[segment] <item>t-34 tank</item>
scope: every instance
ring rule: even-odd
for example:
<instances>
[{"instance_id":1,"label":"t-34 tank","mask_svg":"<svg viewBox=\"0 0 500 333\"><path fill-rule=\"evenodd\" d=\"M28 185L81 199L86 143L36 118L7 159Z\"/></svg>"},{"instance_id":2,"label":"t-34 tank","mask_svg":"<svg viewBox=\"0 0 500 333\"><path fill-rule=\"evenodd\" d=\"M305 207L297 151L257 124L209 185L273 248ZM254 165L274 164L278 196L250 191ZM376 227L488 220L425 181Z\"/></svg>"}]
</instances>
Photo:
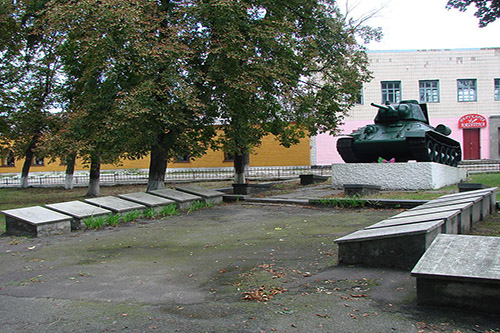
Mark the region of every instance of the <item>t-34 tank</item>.
<instances>
[{"instance_id":1,"label":"t-34 tank","mask_svg":"<svg viewBox=\"0 0 500 333\"><path fill-rule=\"evenodd\" d=\"M426 162L435 162L452 166L456 166L461 159L461 152L460 143L448 137L451 133L451 129L442 124L434 128L429 123L426 104L420 104L412 99L395 104L379 105L372 103L371 105L379 109L373 124L362 127L345 137L338 139L337 144L337 150L346 163L367 163L377 161L380 157L387 160L394 158L397 162L404 162L411 160Z\"/></svg>"}]
</instances>

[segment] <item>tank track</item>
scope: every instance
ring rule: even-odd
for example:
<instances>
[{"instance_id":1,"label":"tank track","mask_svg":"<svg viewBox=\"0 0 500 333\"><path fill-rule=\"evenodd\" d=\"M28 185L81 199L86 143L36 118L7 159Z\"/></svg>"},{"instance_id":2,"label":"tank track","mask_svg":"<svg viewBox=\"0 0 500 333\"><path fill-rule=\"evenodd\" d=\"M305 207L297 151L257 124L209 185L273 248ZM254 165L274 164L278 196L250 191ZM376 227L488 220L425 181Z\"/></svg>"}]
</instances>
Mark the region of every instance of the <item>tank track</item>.
<instances>
[{"instance_id":1,"label":"tank track","mask_svg":"<svg viewBox=\"0 0 500 333\"><path fill-rule=\"evenodd\" d=\"M337 150L341 156L343 160L347 163L370 163L376 161L377 158L369 155L356 153L353 147L354 138L350 137L344 137L338 139L337 144Z\"/></svg>"},{"instance_id":2,"label":"tank track","mask_svg":"<svg viewBox=\"0 0 500 333\"><path fill-rule=\"evenodd\" d=\"M424 138L408 138L408 144L413 157L416 161L423 162L433 162L453 166L457 166L461 159L461 150L459 145L453 145L440 141L439 139L427 134Z\"/></svg>"}]
</instances>

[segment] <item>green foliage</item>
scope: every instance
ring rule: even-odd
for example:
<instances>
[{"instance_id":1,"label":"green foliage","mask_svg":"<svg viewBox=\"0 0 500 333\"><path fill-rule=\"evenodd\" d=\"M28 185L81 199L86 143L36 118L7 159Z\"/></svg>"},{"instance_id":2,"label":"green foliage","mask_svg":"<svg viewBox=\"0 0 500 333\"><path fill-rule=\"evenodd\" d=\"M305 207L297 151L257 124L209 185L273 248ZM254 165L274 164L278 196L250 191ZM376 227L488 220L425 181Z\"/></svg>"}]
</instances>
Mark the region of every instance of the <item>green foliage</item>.
<instances>
[{"instance_id":1,"label":"green foliage","mask_svg":"<svg viewBox=\"0 0 500 333\"><path fill-rule=\"evenodd\" d=\"M92 216L84 219L82 221L88 230L89 229L98 229L103 227L106 223L106 218L101 216L97 217Z\"/></svg>"},{"instance_id":2,"label":"green foliage","mask_svg":"<svg viewBox=\"0 0 500 333\"><path fill-rule=\"evenodd\" d=\"M470 5L474 4L476 8L476 12L474 14L479 20L479 27L486 27L489 23L493 22L500 17L500 1L470 0L449 0L446 6L447 9L454 8L464 12L468 9Z\"/></svg>"},{"instance_id":3,"label":"green foliage","mask_svg":"<svg viewBox=\"0 0 500 333\"><path fill-rule=\"evenodd\" d=\"M205 208L209 208L213 207L213 205L212 203L208 203L204 201L193 201L190 206L187 212L189 213L195 211Z\"/></svg>"},{"instance_id":4,"label":"green foliage","mask_svg":"<svg viewBox=\"0 0 500 333\"><path fill-rule=\"evenodd\" d=\"M178 209L177 208L176 204L171 204L163 207L160 212L159 215L164 217L166 216L170 216L179 215L180 213Z\"/></svg>"},{"instance_id":5,"label":"green foliage","mask_svg":"<svg viewBox=\"0 0 500 333\"><path fill-rule=\"evenodd\" d=\"M316 200L313 201L316 203L325 206L339 207L344 208L361 208L365 207L366 203L366 201L362 199L354 197L350 198L324 198Z\"/></svg>"},{"instance_id":6,"label":"green foliage","mask_svg":"<svg viewBox=\"0 0 500 333\"><path fill-rule=\"evenodd\" d=\"M136 210L134 211L126 212L126 213L122 215L121 220L123 223L131 222L143 216L143 212L139 211L140 210Z\"/></svg>"},{"instance_id":7,"label":"green foliage","mask_svg":"<svg viewBox=\"0 0 500 333\"><path fill-rule=\"evenodd\" d=\"M146 218L150 218L151 219L156 217L157 215L156 211L153 208L149 207L142 212L142 216Z\"/></svg>"},{"instance_id":8,"label":"green foliage","mask_svg":"<svg viewBox=\"0 0 500 333\"><path fill-rule=\"evenodd\" d=\"M114 226L114 227L118 226L122 219L121 219L120 215L114 214L108 214L104 220L104 224L107 225Z\"/></svg>"}]
</instances>

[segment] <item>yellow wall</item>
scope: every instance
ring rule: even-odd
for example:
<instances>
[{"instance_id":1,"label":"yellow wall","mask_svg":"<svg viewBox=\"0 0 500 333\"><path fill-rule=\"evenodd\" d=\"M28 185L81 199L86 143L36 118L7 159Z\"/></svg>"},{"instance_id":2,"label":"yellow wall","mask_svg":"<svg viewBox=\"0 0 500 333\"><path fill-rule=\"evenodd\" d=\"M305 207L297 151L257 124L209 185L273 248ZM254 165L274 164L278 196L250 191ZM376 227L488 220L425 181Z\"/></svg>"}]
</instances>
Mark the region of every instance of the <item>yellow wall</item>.
<instances>
[{"instance_id":1,"label":"yellow wall","mask_svg":"<svg viewBox=\"0 0 500 333\"><path fill-rule=\"evenodd\" d=\"M295 166L310 165L310 142L309 138L302 139L300 143L289 148L285 148L278 143L273 136L268 136L263 138L262 145L256 148L250 158L250 166ZM221 151L208 150L206 154L199 158L186 163L169 163L168 168L192 168L215 167L233 167L233 161L224 161L224 153ZM149 169L149 156L139 160L123 160L119 165L105 164L101 165L101 170L120 169ZM42 172L65 171L65 166L58 161L51 163L46 163L42 166L32 166L29 172ZM14 167L0 166L0 174L5 173L20 173L22 168L23 160L16 160ZM89 168L84 166L80 160L78 160L75 167L76 170L84 170Z\"/></svg>"}]
</instances>

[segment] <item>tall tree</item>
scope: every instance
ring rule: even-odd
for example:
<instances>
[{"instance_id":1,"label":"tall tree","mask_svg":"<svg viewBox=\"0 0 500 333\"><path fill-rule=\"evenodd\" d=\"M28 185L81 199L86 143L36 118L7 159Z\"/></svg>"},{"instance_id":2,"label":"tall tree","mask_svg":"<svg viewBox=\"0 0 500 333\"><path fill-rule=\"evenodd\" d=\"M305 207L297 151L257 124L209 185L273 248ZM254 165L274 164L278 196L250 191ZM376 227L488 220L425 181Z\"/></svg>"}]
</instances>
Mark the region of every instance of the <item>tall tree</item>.
<instances>
[{"instance_id":1,"label":"tall tree","mask_svg":"<svg viewBox=\"0 0 500 333\"><path fill-rule=\"evenodd\" d=\"M463 12L464 12L468 9L470 5L474 4L476 8L476 12L474 14L479 20L479 27L486 27L489 23L493 22L500 17L500 0L449 0L446 6L448 9L455 8Z\"/></svg>"},{"instance_id":2,"label":"tall tree","mask_svg":"<svg viewBox=\"0 0 500 333\"><path fill-rule=\"evenodd\" d=\"M89 157L93 161L90 174L97 175L97 161L99 157L108 161L114 160L118 157L137 158L150 154L151 159L148 186L149 190L162 188L168 160L180 155L198 156L203 153L213 133L210 117L206 116L200 106L187 64L189 53L184 41L185 35L191 33L185 27L186 13L189 3L185 1L115 0L83 0L79 2L55 0L50 3L50 16L53 27L63 35L63 51L67 54L64 58L70 89L73 93L69 107L75 120L73 132L82 134L78 140L88 142L84 150L80 149L80 155Z\"/></svg>"},{"instance_id":3,"label":"tall tree","mask_svg":"<svg viewBox=\"0 0 500 333\"><path fill-rule=\"evenodd\" d=\"M272 134L286 147L296 143L301 137L327 131L335 131L346 113L355 102L362 83L369 78L366 55L355 39L356 32L339 12L333 0L304 0L278 1L256 0L228 1L222 0L199 0L194 7L197 28L193 40L197 56L192 58L201 75L199 86L204 90L203 103L217 112L223 133L218 142L224 150L234 153L235 158L236 182L244 182L245 167L248 163L248 155L261 141L265 135Z\"/></svg>"},{"instance_id":4,"label":"tall tree","mask_svg":"<svg viewBox=\"0 0 500 333\"><path fill-rule=\"evenodd\" d=\"M56 53L57 41L52 34L46 31L39 13L44 8L47 1L34 0L18 1L11 1L2 0L0 4L0 20L5 23L0 30L0 54L2 61L0 68L2 74L2 90L0 97L6 130L4 136L17 158L25 157L21 175L21 187L28 187L27 181L29 172L41 135L48 130L51 123L50 109L54 106L54 90L58 80L57 76L60 66L59 60Z\"/></svg>"}]
</instances>

